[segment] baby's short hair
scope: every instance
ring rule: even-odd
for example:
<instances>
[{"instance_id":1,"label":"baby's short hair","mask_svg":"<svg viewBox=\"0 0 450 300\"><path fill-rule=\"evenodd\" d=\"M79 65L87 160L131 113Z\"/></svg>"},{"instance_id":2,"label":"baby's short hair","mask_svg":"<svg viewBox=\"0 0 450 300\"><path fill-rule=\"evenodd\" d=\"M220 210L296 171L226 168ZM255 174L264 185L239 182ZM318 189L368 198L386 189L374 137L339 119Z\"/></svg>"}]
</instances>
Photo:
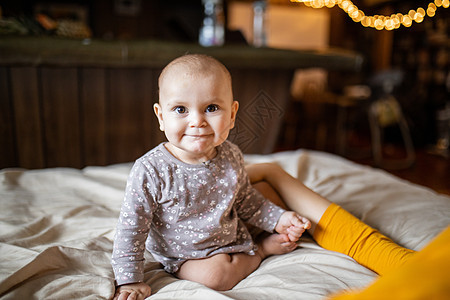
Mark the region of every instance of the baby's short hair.
<instances>
[{"instance_id":1,"label":"baby's short hair","mask_svg":"<svg viewBox=\"0 0 450 300\"><path fill-rule=\"evenodd\" d=\"M158 81L158 85L161 89L162 81L167 75L172 70L176 69L180 67L185 71L192 76L196 74L204 74L216 72L219 70L222 72L229 81L231 87L231 76L228 70L221 62L214 58L208 55L202 54L186 54L175 59L170 62L162 71L160 75Z\"/></svg>"}]
</instances>

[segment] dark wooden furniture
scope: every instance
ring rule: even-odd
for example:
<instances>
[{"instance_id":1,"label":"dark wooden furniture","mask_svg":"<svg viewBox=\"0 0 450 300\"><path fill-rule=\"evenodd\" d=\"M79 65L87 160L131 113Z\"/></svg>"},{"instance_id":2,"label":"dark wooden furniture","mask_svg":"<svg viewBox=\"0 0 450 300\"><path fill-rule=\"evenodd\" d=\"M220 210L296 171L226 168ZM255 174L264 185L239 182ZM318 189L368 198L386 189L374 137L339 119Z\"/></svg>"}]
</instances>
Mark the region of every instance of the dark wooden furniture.
<instances>
[{"instance_id":1,"label":"dark wooden furniture","mask_svg":"<svg viewBox=\"0 0 450 300\"><path fill-rule=\"evenodd\" d=\"M235 98L240 102L237 125L230 135L230 139L239 145L245 153L269 153L273 151L288 99L292 75L296 68L322 67L330 70L357 71L363 60L357 54L339 51L292 51L266 48L259 49L243 45L232 45L215 48L204 48L194 44L173 43L147 40L135 41L72 40L43 37L0 37L0 168L11 167L37 168L58 167L72 167L79 168L89 165L103 165L133 161L163 140L152 106L157 100L157 79L162 68L172 59L186 53L204 53L214 56L225 64L232 72Z\"/></svg>"}]
</instances>

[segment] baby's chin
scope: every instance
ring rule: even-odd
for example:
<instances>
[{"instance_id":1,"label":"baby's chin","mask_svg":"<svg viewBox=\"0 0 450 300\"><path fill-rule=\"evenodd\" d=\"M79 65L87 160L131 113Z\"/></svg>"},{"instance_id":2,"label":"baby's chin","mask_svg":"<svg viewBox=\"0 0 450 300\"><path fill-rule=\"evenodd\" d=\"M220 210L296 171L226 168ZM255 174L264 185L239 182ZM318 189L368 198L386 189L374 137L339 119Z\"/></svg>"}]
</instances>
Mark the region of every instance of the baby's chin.
<instances>
[{"instance_id":1,"label":"baby's chin","mask_svg":"<svg viewBox=\"0 0 450 300\"><path fill-rule=\"evenodd\" d=\"M203 142L197 141L189 143L189 146L177 147L176 151L179 158L184 161L190 161L194 160L199 161L209 160L216 156L216 150L214 146L211 142Z\"/></svg>"}]
</instances>

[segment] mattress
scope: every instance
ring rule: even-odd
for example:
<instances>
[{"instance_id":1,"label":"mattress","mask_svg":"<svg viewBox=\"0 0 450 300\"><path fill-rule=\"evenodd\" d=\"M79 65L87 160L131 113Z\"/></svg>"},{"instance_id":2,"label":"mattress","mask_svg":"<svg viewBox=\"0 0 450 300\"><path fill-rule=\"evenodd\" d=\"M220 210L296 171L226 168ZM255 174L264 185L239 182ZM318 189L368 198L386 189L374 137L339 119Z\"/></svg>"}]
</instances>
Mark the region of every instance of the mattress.
<instances>
[{"instance_id":1,"label":"mattress","mask_svg":"<svg viewBox=\"0 0 450 300\"><path fill-rule=\"evenodd\" d=\"M115 228L131 163L106 166L93 166L82 169L58 168L36 170L6 169L0 170L0 299L111 299L114 293L114 276L110 262ZM272 162L277 163L311 189L341 206L405 247L419 250L450 224L450 197L398 178L378 169L356 164L343 158L327 153L300 149L265 155L245 155L245 163ZM268 257L261 264L259 268L229 291L217 292L197 283L178 279L164 271L158 263L146 252L145 280L152 288L152 299L325 299L329 295L336 292L363 288L375 280L377 275L345 255L323 249L306 233L298 243L297 249L290 253Z\"/></svg>"}]
</instances>

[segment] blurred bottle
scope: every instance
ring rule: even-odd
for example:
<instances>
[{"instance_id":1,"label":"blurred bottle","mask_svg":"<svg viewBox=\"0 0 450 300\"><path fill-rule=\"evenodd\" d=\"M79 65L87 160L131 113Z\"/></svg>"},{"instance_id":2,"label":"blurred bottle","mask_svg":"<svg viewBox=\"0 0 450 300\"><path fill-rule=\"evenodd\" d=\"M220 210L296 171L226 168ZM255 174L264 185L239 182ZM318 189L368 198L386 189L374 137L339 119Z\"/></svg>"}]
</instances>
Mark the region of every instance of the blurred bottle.
<instances>
[{"instance_id":1,"label":"blurred bottle","mask_svg":"<svg viewBox=\"0 0 450 300\"><path fill-rule=\"evenodd\" d=\"M253 45L256 47L263 47L267 45L266 34L266 23L265 19L266 11L266 1L264 0L259 1L254 1L253 6Z\"/></svg>"},{"instance_id":2,"label":"blurred bottle","mask_svg":"<svg viewBox=\"0 0 450 300\"><path fill-rule=\"evenodd\" d=\"M225 28L225 20L222 0L202 0L204 7L204 16L203 23L200 29L199 38L199 43L203 46L207 47L212 46L221 46L224 44Z\"/></svg>"}]
</instances>

